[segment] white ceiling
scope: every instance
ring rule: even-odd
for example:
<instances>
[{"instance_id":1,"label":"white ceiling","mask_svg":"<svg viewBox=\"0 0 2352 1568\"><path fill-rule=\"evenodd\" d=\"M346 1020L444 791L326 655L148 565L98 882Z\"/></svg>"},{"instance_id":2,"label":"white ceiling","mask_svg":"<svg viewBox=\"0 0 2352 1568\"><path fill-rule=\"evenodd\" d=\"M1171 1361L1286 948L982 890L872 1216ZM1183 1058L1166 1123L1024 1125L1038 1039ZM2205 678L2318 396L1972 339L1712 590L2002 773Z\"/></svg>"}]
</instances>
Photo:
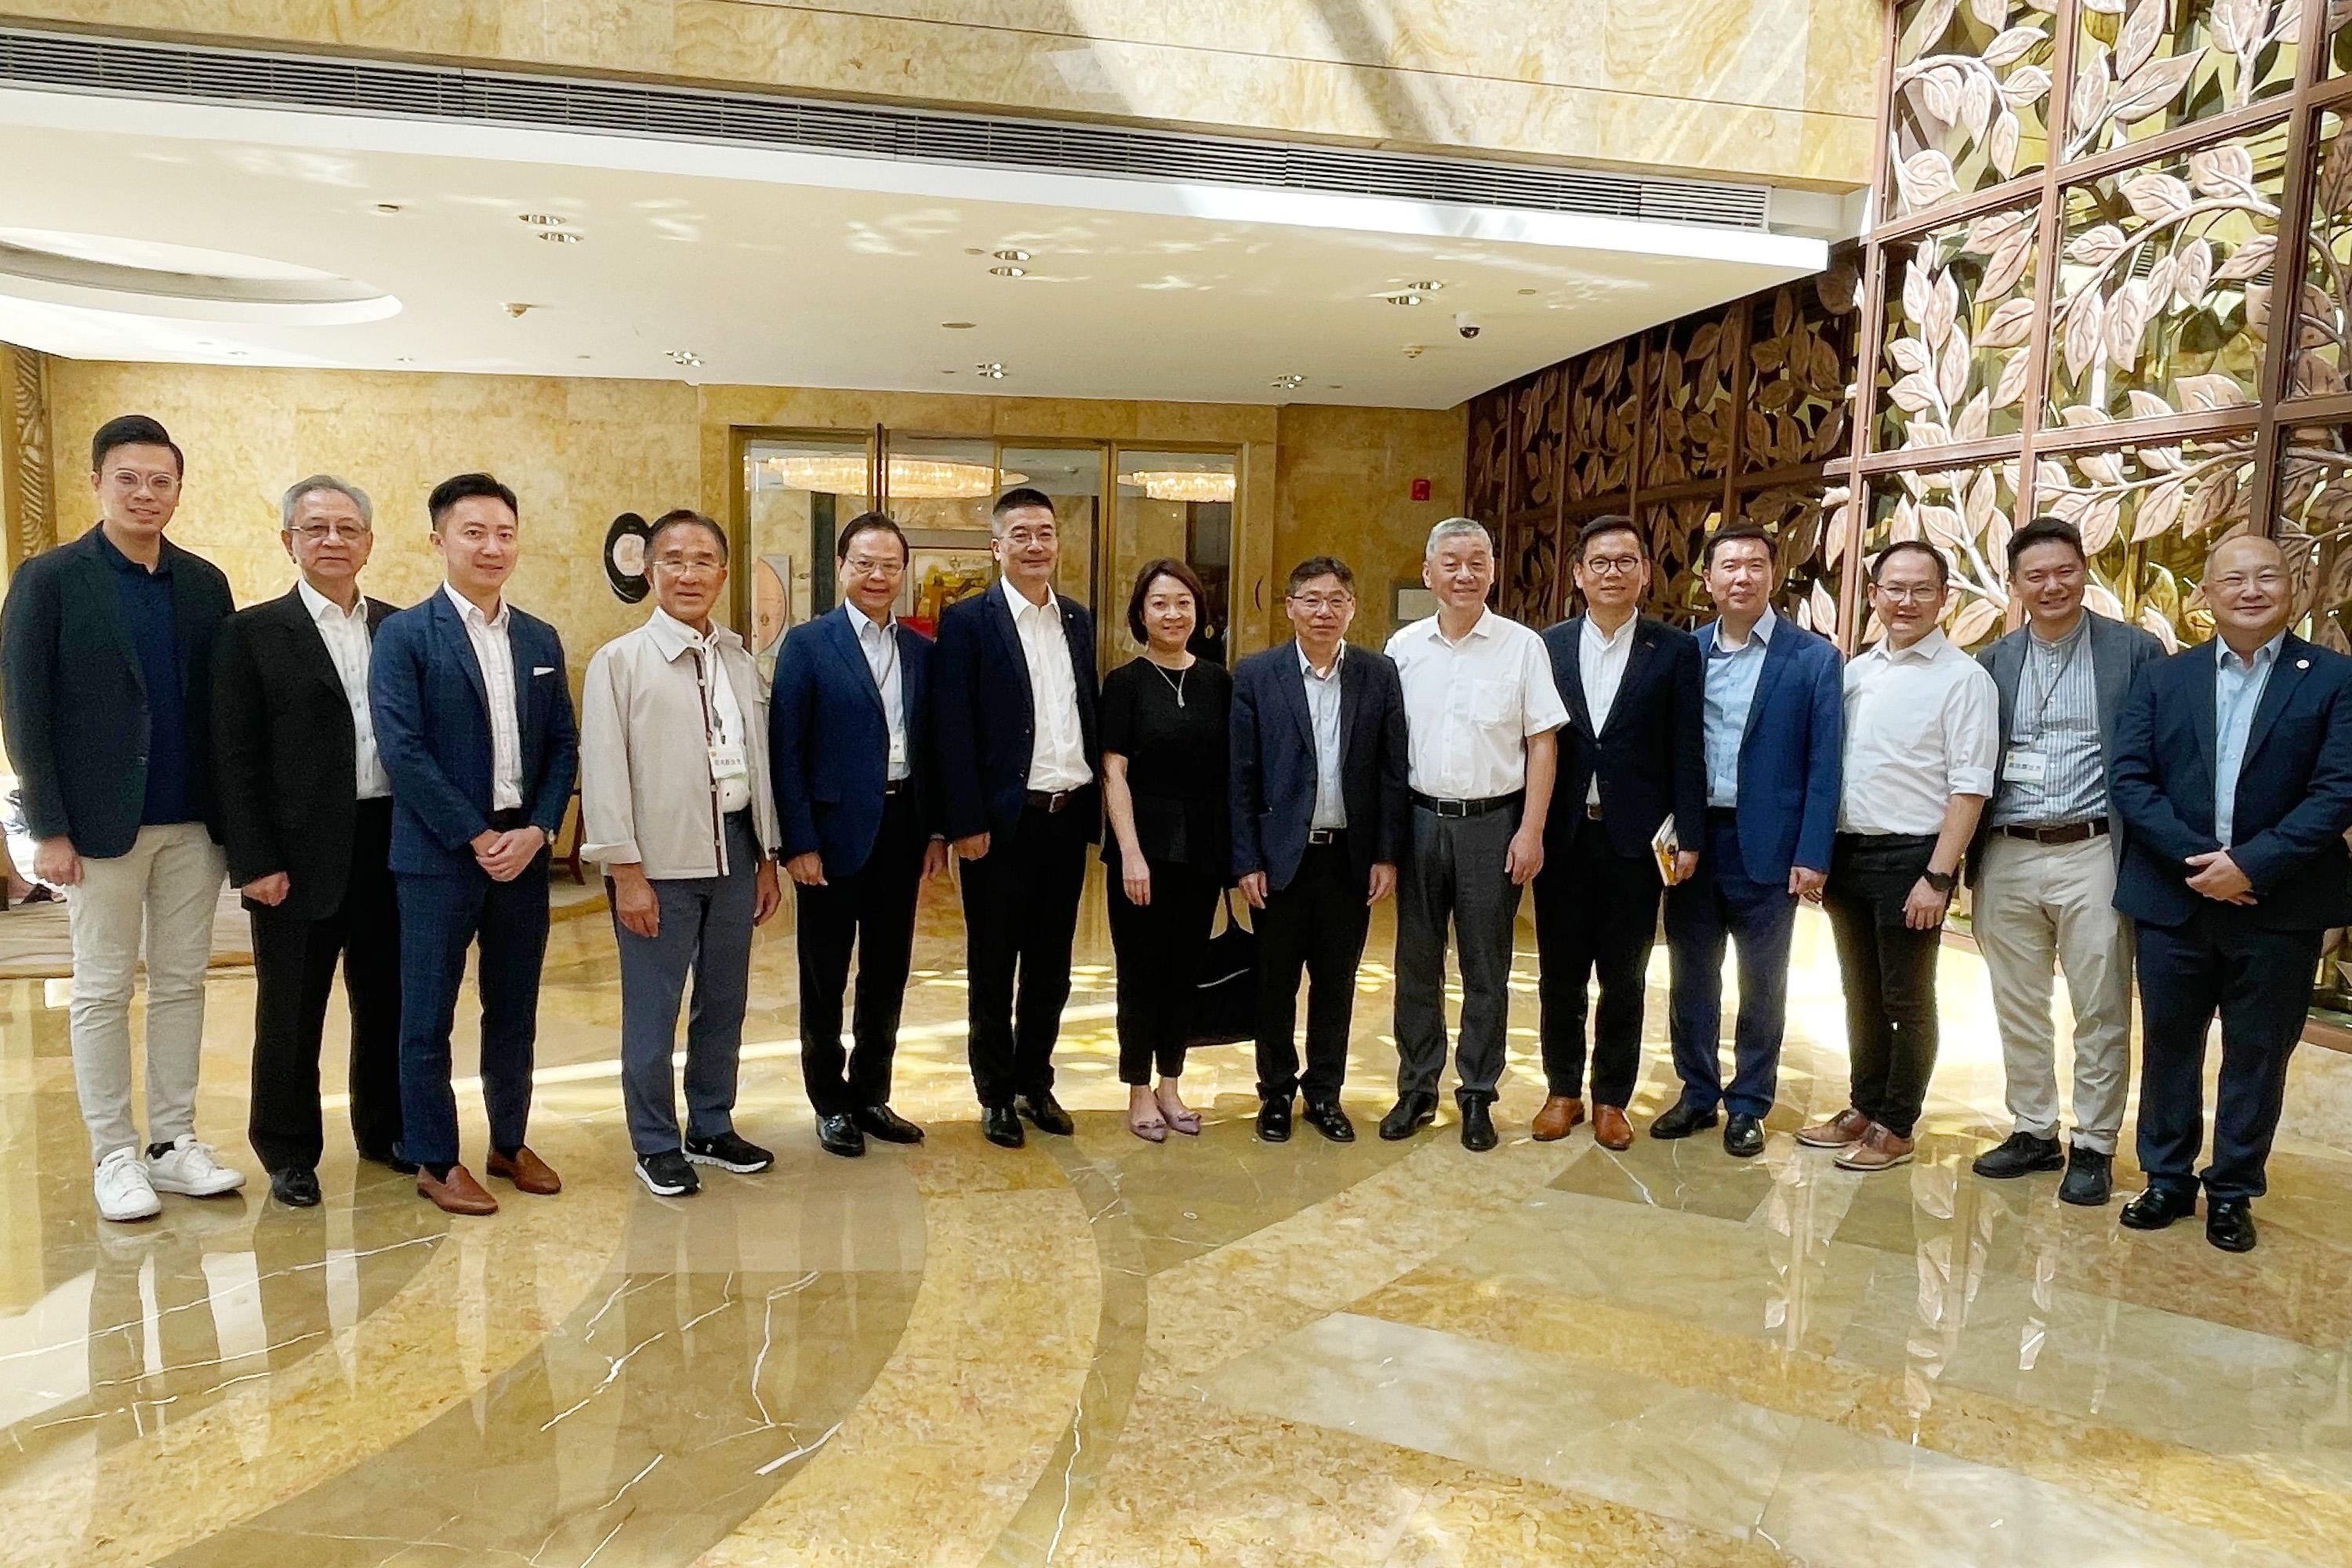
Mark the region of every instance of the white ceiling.
<instances>
[{"instance_id":1,"label":"white ceiling","mask_svg":"<svg viewBox=\"0 0 2352 1568\"><path fill-rule=\"evenodd\" d=\"M352 279L391 299L374 321L252 302L153 301L0 271L0 338L73 357L685 379L697 382L1115 398L1444 407L1524 372L1664 319L1818 269L1826 247L1809 237L1367 198L906 163L691 143L0 90L0 213L19 247L31 230L86 237L50 248L154 266L162 245L229 253L224 274ZM1391 305L1381 296L1429 279L1446 285L1418 309ZM580 243L546 243L521 214L560 216ZM1031 250L1023 279L991 277L994 249ZM1465 342L1453 317L1466 309L1483 330Z\"/></svg>"}]
</instances>

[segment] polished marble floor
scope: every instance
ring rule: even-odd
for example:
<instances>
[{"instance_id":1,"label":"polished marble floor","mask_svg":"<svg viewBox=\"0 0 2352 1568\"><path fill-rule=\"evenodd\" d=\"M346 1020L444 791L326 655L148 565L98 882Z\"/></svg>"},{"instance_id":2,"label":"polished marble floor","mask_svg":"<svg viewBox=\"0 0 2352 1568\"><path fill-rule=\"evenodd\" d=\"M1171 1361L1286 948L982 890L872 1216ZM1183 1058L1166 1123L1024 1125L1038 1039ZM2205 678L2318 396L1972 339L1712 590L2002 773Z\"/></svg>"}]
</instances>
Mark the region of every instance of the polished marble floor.
<instances>
[{"instance_id":1,"label":"polished marble floor","mask_svg":"<svg viewBox=\"0 0 2352 1568\"><path fill-rule=\"evenodd\" d=\"M1965 951L1945 953L1947 1055L1916 1166L1869 1180L1837 1172L1789 1133L1843 1095L1835 971L1818 921L1801 928L1788 1066L1765 1156L1734 1163L1715 1142L1534 1144L1533 946L1522 943L1502 1149L1468 1155L1451 1121L1401 1147L1369 1136L1391 1087L1385 969L1365 972L1349 1100L1365 1139L1256 1143L1247 1047L1202 1052L1186 1084L1208 1127L1155 1148L1122 1131L1099 902L1091 903L1061 1060L1079 1133L1008 1154L980 1141L962 1064L958 923L943 888L929 893L897 1102L933 1129L928 1144L846 1163L818 1152L797 1082L790 938L762 935L740 1125L782 1152L779 1170L664 1203L630 1179L613 1062L617 1005L609 928L594 918L559 923L550 961L534 1142L568 1179L560 1199L513 1198L493 1221L450 1221L389 1173L331 1153L320 1210L173 1199L152 1226L105 1227L93 1217L66 1039L66 982L0 985L0 1563L327 1565L1016 1564L2345 1564L2352 1556L2352 1160L2329 1142L2352 1058L2304 1054L2256 1254L2222 1256L2192 1226L2148 1237L2055 1203L2053 1179L1987 1184L1964 1165L2004 1127L1983 975ZM214 978L202 1128L240 1155L250 977ZM1636 1122L1668 1099L1663 1045L1652 1048Z\"/></svg>"}]
</instances>

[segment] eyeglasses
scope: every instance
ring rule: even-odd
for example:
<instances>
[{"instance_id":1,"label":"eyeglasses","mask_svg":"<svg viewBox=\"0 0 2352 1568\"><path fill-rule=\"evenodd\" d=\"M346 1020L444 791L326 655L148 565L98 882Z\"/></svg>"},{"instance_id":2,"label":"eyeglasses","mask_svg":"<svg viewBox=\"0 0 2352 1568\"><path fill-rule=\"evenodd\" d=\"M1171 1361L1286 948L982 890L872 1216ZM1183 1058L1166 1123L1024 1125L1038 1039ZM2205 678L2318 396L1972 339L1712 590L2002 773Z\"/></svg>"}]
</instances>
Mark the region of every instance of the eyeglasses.
<instances>
[{"instance_id":1,"label":"eyeglasses","mask_svg":"<svg viewBox=\"0 0 2352 1568\"><path fill-rule=\"evenodd\" d=\"M1582 568L1598 575L1631 575L1637 572L1643 563L1642 558L1637 556L1587 557L1581 563Z\"/></svg>"},{"instance_id":2,"label":"eyeglasses","mask_svg":"<svg viewBox=\"0 0 2352 1568\"><path fill-rule=\"evenodd\" d=\"M1308 615L1345 611L1353 602L1353 595L1342 594L1338 595L1287 595L1289 602Z\"/></svg>"},{"instance_id":3,"label":"eyeglasses","mask_svg":"<svg viewBox=\"0 0 2352 1568\"><path fill-rule=\"evenodd\" d=\"M358 540L371 536L372 528L364 523L349 524L311 522L296 526L289 530L305 542L314 544L332 539Z\"/></svg>"},{"instance_id":4,"label":"eyeglasses","mask_svg":"<svg viewBox=\"0 0 2352 1568\"><path fill-rule=\"evenodd\" d=\"M844 569L850 576L858 577L877 575L894 578L903 574L906 565L904 559L877 558L853 554L844 560Z\"/></svg>"},{"instance_id":5,"label":"eyeglasses","mask_svg":"<svg viewBox=\"0 0 2352 1568\"><path fill-rule=\"evenodd\" d=\"M705 552L686 555L666 552L654 558L654 564L667 571L674 573L690 571L709 573L722 569L726 562L716 554Z\"/></svg>"},{"instance_id":6,"label":"eyeglasses","mask_svg":"<svg viewBox=\"0 0 2352 1568\"><path fill-rule=\"evenodd\" d=\"M1033 544L1049 544L1055 542L1057 535L1055 528L1052 524L1035 527L1016 527L1006 531L1001 537L1004 543L1016 547L1024 547Z\"/></svg>"},{"instance_id":7,"label":"eyeglasses","mask_svg":"<svg viewBox=\"0 0 2352 1568\"><path fill-rule=\"evenodd\" d=\"M1931 603L1943 597L1948 590L1943 584L1906 586L1873 584L1873 592L1883 595L1895 604L1906 605L1916 603Z\"/></svg>"}]
</instances>

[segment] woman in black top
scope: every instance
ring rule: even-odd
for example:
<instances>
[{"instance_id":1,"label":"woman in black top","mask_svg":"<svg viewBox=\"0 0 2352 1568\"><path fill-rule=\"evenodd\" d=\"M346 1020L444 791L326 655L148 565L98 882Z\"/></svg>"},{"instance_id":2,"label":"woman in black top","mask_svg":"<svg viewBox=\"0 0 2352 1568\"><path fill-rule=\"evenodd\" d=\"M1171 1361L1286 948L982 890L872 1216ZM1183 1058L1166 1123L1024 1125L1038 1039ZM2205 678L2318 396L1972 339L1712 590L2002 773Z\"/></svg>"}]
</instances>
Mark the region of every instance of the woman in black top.
<instances>
[{"instance_id":1,"label":"woman in black top","mask_svg":"<svg viewBox=\"0 0 2352 1568\"><path fill-rule=\"evenodd\" d=\"M1227 670L1188 651L1205 600L1199 579L1182 562L1160 558L1143 566L1129 600L1128 627L1146 652L1105 679L1099 702L1104 794L1110 826L1102 853L1113 874L1108 913L1118 964L1118 1018L1121 1079L1131 1087L1129 1130L1150 1142L1163 1142L1170 1129L1196 1135L1201 1116L1184 1105L1179 1089L1200 966L1230 868L1227 770L1232 681ZM1150 1081L1155 1063L1160 1078L1155 1093Z\"/></svg>"}]
</instances>

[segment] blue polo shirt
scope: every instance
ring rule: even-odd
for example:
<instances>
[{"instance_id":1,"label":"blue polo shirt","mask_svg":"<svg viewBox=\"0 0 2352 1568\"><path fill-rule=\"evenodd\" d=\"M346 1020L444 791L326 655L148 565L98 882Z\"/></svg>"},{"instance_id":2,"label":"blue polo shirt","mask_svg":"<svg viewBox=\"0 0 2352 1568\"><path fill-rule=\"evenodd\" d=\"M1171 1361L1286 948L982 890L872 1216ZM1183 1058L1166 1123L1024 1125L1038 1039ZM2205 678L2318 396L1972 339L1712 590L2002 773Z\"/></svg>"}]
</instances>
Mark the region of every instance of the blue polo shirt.
<instances>
[{"instance_id":1,"label":"blue polo shirt","mask_svg":"<svg viewBox=\"0 0 2352 1568\"><path fill-rule=\"evenodd\" d=\"M181 665L172 571L166 555L152 572L123 555L101 531L97 535L99 550L114 571L115 588L144 685L149 721L144 798L141 819L142 825L174 825L194 819L190 801L190 756L184 676Z\"/></svg>"}]
</instances>

